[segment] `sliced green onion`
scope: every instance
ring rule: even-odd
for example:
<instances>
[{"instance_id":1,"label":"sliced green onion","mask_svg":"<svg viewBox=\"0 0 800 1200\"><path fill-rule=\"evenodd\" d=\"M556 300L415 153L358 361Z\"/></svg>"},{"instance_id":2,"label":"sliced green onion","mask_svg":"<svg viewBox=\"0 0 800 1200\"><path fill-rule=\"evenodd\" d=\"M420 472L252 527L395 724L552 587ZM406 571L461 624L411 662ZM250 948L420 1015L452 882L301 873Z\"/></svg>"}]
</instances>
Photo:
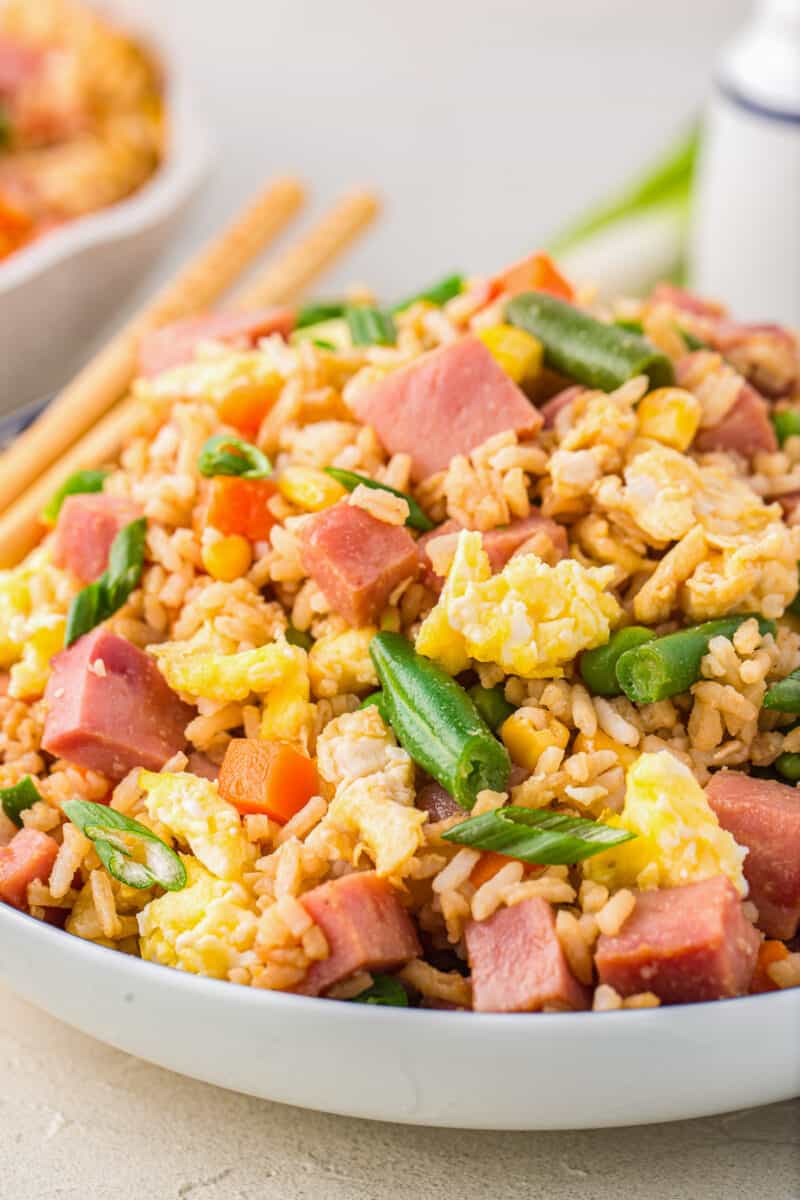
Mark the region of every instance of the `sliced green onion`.
<instances>
[{"instance_id":1,"label":"sliced green onion","mask_svg":"<svg viewBox=\"0 0 800 1200\"><path fill-rule=\"evenodd\" d=\"M291 333L289 341L291 345L295 346L304 342L310 342L325 349L345 352L351 350L353 344L347 321L342 316L325 320L296 329Z\"/></svg>"},{"instance_id":2,"label":"sliced green onion","mask_svg":"<svg viewBox=\"0 0 800 1200\"><path fill-rule=\"evenodd\" d=\"M648 340L617 325L600 321L573 305L545 292L531 291L516 296L507 303L505 310L506 320L538 338L543 344L545 365L578 383L593 389L612 391L637 375L646 374L653 389L674 383L674 373L671 361Z\"/></svg>"},{"instance_id":3,"label":"sliced green onion","mask_svg":"<svg viewBox=\"0 0 800 1200\"><path fill-rule=\"evenodd\" d=\"M31 777L27 774L14 785L0 789L0 806L8 819L18 827L22 827L21 813L41 800L41 797Z\"/></svg>"},{"instance_id":4,"label":"sliced green onion","mask_svg":"<svg viewBox=\"0 0 800 1200\"><path fill-rule=\"evenodd\" d=\"M329 351L336 351L337 347L332 342L322 338L312 338L312 344L319 348Z\"/></svg>"},{"instance_id":5,"label":"sliced green onion","mask_svg":"<svg viewBox=\"0 0 800 1200\"><path fill-rule=\"evenodd\" d=\"M113 615L126 601L140 581L144 563L146 519L140 518L124 526L116 536L110 550L108 567L101 577L81 590L72 600L67 616L65 636L65 646L70 646L80 637Z\"/></svg>"},{"instance_id":6,"label":"sliced green onion","mask_svg":"<svg viewBox=\"0 0 800 1200\"><path fill-rule=\"evenodd\" d=\"M238 437L219 433L209 438L202 447L198 460L198 469L203 476L208 477L221 476L236 476L248 479L264 479L272 473L272 467L269 460L258 447Z\"/></svg>"},{"instance_id":7,"label":"sliced green onion","mask_svg":"<svg viewBox=\"0 0 800 1200\"><path fill-rule=\"evenodd\" d=\"M743 614L733 617L714 620L661 637L629 649L618 658L616 665L617 679L625 695L636 704L652 703L688 690L699 679L702 659L708 651L710 641L717 636L730 638L745 621L752 619L755 614ZM759 630L762 635L776 632L775 622L757 616Z\"/></svg>"},{"instance_id":8,"label":"sliced green onion","mask_svg":"<svg viewBox=\"0 0 800 1200\"><path fill-rule=\"evenodd\" d=\"M435 528L435 523L431 521L416 501L408 494L361 474L334 467L325 467L324 471L352 493L359 484L373 490L379 490L387 492L406 501L409 509L409 514L405 522L407 526L427 533Z\"/></svg>"},{"instance_id":9,"label":"sliced green onion","mask_svg":"<svg viewBox=\"0 0 800 1200\"><path fill-rule=\"evenodd\" d=\"M285 634L286 640L289 644L303 649L309 651L315 642L312 637L308 632L299 630L293 626L290 625L287 629Z\"/></svg>"},{"instance_id":10,"label":"sliced green onion","mask_svg":"<svg viewBox=\"0 0 800 1200\"><path fill-rule=\"evenodd\" d=\"M783 679L775 683L767 690L762 702L763 708L792 713L800 713L800 668Z\"/></svg>"},{"instance_id":11,"label":"sliced green onion","mask_svg":"<svg viewBox=\"0 0 800 1200\"><path fill-rule=\"evenodd\" d=\"M585 684L593 694L605 696L619 695L622 690L617 678L616 666L621 655L631 648L653 640L655 636L651 630L641 626L629 626L613 633L607 643L595 649L584 651L580 658L579 669Z\"/></svg>"},{"instance_id":12,"label":"sliced green onion","mask_svg":"<svg viewBox=\"0 0 800 1200\"><path fill-rule=\"evenodd\" d=\"M185 887L187 879L185 866L178 855L148 828L107 806L87 801L73 800L62 803L62 808L71 822L79 828L93 843L98 856L110 874L119 881L135 888L142 889L158 885L169 891L178 891Z\"/></svg>"},{"instance_id":13,"label":"sliced green onion","mask_svg":"<svg viewBox=\"0 0 800 1200\"><path fill-rule=\"evenodd\" d=\"M312 301L300 307L297 313L294 328L299 330L312 325L343 317L346 305L340 301Z\"/></svg>"},{"instance_id":14,"label":"sliced green onion","mask_svg":"<svg viewBox=\"0 0 800 1200\"><path fill-rule=\"evenodd\" d=\"M49 524L55 524L57 520L64 501L68 496L77 494L98 493L102 491L104 482L110 472L102 469L94 470L87 469L79 471L70 476L60 488L55 492L42 511L42 519Z\"/></svg>"},{"instance_id":15,"label":"sliced green onion","mask_svg":"<svg viewBox=\"0 0 800 1200\"><path fill-rule=\"evenodd\" d=\"M689 351L697 351L703 349L708 349L708 344L688 330L679 326L678 329L681 336Z\"/></svg>"},{"instance_id":16,"label":"sliced green onion","mask_svg":"<svg viewBox=\"0 0 800 1200\"><path fill-rule=\"evenodd\" d=\"M509 806L473 817L452 828L442 835L446 840L477 849L496 852L522 861L546 865L572 865L637 836L627 830L613 828L598 822L550 811Z\"/></svg>"},{"instance_id":17,"label":"sliced green onion","mask_svg":"<svg viewBox=\"0 0 800 1200\"><path fill-rule=\"evenodd\" d=\"M383 691L380 710L406 751L466 809L471 809L480 790L506 791L511 767L508 752L484 721L467 692L441 668L416 652L406 638L396 633L382 632L372 637L370 651Z\"/></svg>"},{"instance_id":18,"label":"sliced green onion","mask_svg":"<svg viewBox=\"0 0 800 1200\"><path fill-rule=\"evenodd\" d=\"M391 315L375 307L358 305L359 306L348 306L345 311L345 317L354 346L383 345L394 345L396 340L396 331Z\"/></svg>"},{"instance_id":19,"label":"sliced green onion","mask_svg":"<svg viewBox=\"0 0 800 1200\"><path fill-rule=\"evenodd\" d=\"M493 731L497 731L504 721L516 711L515 707L506 700L503 685L498 685L493 688L485 688L478 683L469 689L468 693L479 713Z\"/></svg>"},{"instance_id":20,"label":"sliced green onion","mask_svg":"<svg viewBox=\"0 0 800 1200\"><path fill-rule=\"evenodd\" d=\"M384 1006L391 1006L404 1007L408 1006L408 995L401 983L392 976L379 974L373 976L373 982L371 986L352 998L350 1002Z\"/></svg>"},{"instance_id":21,"label":"sliced green onion","mask_svg":"<svg viewBox=\"0 0 800 1200\"><path fill-rule=\"evenodd\" d=\"M771 417L777 438L781 446L791 436L800 436L800 409L791 408L777 412L773 412Z\"/></svg>"},{"instance_id":22,"label":"sliced green onion","mask_svg":"<svg viewBox=\"0 0 800 1200\"><path fill-rule=\"evenodd\" d=\"M418 302L426 302L441 307L456 296L460 294L464 286L464 277L460 274L456 273L445 277L422 291L414 294L393 306L391 312L396 313L401 312Z\"/></svg>"}]
</instances>

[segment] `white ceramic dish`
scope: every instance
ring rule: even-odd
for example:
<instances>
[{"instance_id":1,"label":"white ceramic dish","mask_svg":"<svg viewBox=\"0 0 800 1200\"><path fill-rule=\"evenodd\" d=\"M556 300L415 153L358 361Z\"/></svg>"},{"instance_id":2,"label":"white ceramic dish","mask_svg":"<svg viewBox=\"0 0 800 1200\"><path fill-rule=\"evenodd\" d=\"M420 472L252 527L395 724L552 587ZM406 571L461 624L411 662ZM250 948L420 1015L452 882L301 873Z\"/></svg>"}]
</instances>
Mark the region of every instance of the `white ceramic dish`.
<instances>
[{"instance_id":1,"label":"white ceramic dish","mask_svg":"<svg viewBox=\"0 0 800 1200\"><path fill-rule=\"evenodd\" d=\"M117 20L154 46L165 65L170 134L165 160L150 180L127 200L70 223L10 257L0 265L0 414L53 390L82 363L88 343L130 293L164 247L206 173L210 159L210 142L192 107L179 57L161 38L155 20L144 21L134 5L124 0L115 0L102 6L112 20Z\"/></svg>"},{"instance_id":2,"label":"white ceramic dish","mask_svg":"<svg viewBox=\"0 0 800 1200\"><path fill-rule=\"evenodd\" d=\"M136 1056L197 1079L267 1099L340 1114L423 1125L514 1130L603 1127L684 1119L787 1099L800 1093L800 989L732 1001L620 1013L498 1016L382 1008L270 993L188 975L93 945L0 905L0 978L23 997L88 1034Z\"/></svg>"}]
</instances>

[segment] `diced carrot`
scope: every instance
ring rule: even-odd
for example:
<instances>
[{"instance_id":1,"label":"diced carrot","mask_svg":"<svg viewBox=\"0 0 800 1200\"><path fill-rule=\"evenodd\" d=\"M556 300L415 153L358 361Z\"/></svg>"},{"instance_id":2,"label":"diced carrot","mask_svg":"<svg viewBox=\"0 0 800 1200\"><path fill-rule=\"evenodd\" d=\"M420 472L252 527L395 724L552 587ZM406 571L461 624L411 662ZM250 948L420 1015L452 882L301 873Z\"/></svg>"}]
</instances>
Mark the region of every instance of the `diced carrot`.
<instances>
[{"instance_id":1,"label":"diced carrot","mask_svg":"<svg viewBox=\"0 0 800 1200\"><path fill-rule=\"evenodd\" d=\"M491 851L484 851L472 870L469 881L477 888L492 879L502 867L515 860L506 855Z\"/></svg>"},{"instance_id":2,"label":"diced carrot","mask_svg":"<svg viewBox=\"0 0 800 1200\"><path fill-rule=\"evenodd\" d=\"M498 291L514 295L524 291L537 290L548 292L567 301L574 300L574 290L567 280L562 276L550 256L543 252L538 252L512 265L495 277Z\"/></svg>"},{"instance_id":3,"label":"diced carrot","mask_svg":"<svg viewBox=\"0 0 800 1200\"><path fill-rule=\"evenodd\" d=\"M312 760L286 743L275 741L258 741L254 739L234 738L228 745L219 776L219 794L242 814L265 814L282 825L303 807L318 789L317 771Z\"/></svg>"},{"instance_id":4,"label":"diced carrot","mask_svg":"<svg viewBox=\"0 0 800 1200\"><path fill-rule=\"evenodd\" d=\"M0 257L4 257L22 246L33 235L33 221L29 214L19 207L6 195L0 192Z\"/></svg>"},{"instance_id":5,"label":"diced carrot","mask_svg":"<svg viewBox=\"0 0 800 1200\"><path fill-rule=\"evenodd\" d=\"M205 522L226 535L238 534L252 541L265 540L276 520L269 507L269 502L276 492L276 485L269 479L250 480L235 476L217 476L212 479L209 490Z\"/></svg>"},{"instance_id":6,"label":"diced carrot","mask_svg":"<svg viewBox=\"0 0 800 1200\"><path fill-rule=\"evenodd\" d=\"M257 433L264 418L271 409L277 398L283 381L276 375L277 386L270 384L245 386L234 389L220 401L218 408L220 417L225 424L233 426L241 432L252 436Z\"/></svg>"},{"instance_id":7,"label":"diced carrot","mask_svg":"<svg viewBox=\"0 0 800 1200\"><path fill-rule=\"evenodd\" d=\"M778 940L764 940L760 946L756 965L750 986L750 994L755 994L778 990L777 986L769 976L768 967L773 963L788 957L789 951L785 944Z\"/></svg>"}]
</instances>

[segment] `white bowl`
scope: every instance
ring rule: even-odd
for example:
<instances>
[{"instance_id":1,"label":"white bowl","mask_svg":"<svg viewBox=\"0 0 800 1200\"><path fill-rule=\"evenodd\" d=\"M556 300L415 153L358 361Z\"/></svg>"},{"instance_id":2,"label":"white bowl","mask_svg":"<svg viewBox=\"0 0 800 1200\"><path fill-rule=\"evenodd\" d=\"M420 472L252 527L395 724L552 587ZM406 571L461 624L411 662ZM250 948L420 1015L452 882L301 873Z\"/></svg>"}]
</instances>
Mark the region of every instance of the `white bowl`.
<instances>
[{"instance_id":1,"label":"white bowl","mask_svg":"<svg viewBox=\"0 0 800 1200\"><path fill-rule=\"evenodd\" d=\"M169 140L164 160L152 177L128 199L68 223L0 263L0 414L56 389L85 360L86 346L140 280L164 246L207 171L210 158L210 139L193 111L184 74L177 57L159 37L155 21L144 22L125 0L104 4L111 20L117 19L152 44L165 66Z\"/></svg>"},{"instance_id":2,"label":"white bowl","mask_svg":"<svg viewBox=\"0 0 800 1200\"><path fill-rule=\"evenodd\" d=\"M0 904L0 979L25 998L86 1033L140 1058L204 1081L271 1100L339 1114L424 1125L515 1130L617 1126L697 1117L791 1098L800 1092L800 989L737 1000L608 1014L495 1015L383 1008L271 993L187 975L88 943Z\"/></svg>"}]
</instances>

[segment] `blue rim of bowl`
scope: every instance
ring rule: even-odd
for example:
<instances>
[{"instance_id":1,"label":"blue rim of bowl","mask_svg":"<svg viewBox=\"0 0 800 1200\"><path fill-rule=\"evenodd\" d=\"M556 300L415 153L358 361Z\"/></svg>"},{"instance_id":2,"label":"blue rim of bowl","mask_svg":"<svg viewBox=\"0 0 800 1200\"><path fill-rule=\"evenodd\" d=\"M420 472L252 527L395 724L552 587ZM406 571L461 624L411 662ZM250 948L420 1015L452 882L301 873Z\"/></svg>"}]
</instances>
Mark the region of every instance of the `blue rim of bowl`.
<instances>
[{"instance_id":1,"label":"blue rim of bowl","mask_svg":"<svg viewBox=\"0 0 800 1200\"><path fill-rule=\"evenodd\" d=\"M15 438L31 425L34 420L42 413L49 403L52 397L48 396L43 398L39 398L6 414L0 415L0 451L6 450Z\"/></svg>"}]
</instances>

